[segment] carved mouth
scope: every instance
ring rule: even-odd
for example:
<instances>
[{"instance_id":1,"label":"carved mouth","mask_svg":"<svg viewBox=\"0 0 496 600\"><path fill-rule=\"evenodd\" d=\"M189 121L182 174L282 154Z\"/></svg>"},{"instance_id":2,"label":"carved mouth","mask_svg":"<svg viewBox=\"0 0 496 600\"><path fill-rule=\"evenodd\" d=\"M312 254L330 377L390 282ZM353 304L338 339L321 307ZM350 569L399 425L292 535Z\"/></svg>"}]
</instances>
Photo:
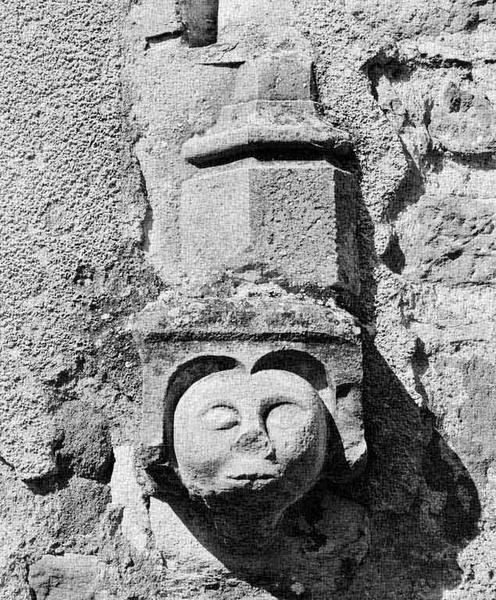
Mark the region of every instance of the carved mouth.
<instances>
[{"instance_id":1,"label":"carved mouth","mask_svg":"<svg viewBox=\"0 0 496 600\"><path fill-rule=\"evenodd\" d=\"M256 484L263 485L275 480L281 476L281 470L279 465L275 464L270 461L262 459L257 459L245 458L240 460L236 460L234 464L229 465L224 474L227 479L240 484L249 485Z\"/></svg>"},{"instance_id":2,"label":"carved mouth","mask_svg":"<svg viewBox=\"0 0 496 600\"><path fill-rule=\"evenodd\" d=\"M274 474L264 473L241 473L234 475L228 475L227 477L230 479L244 481L271 480L276 478Z\"/></svg>"}]
</instances>

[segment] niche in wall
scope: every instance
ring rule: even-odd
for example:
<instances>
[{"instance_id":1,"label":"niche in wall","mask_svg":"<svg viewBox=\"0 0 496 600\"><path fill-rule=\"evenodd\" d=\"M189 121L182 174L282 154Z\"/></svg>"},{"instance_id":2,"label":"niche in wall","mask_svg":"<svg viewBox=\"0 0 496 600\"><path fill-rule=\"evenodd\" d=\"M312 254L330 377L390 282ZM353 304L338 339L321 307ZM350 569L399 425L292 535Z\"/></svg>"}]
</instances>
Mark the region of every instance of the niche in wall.
<instances>
[{"instance_id":1,"label":"niche in wall","mask_svg":"<svg viewBox=\"0 0 496 600\"><path fill-rule=\"evenodd\" d=\"M191 47L200 47L215 43L217 40L217 29L219 0L177 0L177 6L182 21L186 28L186 33L188 42Z\"/></svg>"}]
</instances>

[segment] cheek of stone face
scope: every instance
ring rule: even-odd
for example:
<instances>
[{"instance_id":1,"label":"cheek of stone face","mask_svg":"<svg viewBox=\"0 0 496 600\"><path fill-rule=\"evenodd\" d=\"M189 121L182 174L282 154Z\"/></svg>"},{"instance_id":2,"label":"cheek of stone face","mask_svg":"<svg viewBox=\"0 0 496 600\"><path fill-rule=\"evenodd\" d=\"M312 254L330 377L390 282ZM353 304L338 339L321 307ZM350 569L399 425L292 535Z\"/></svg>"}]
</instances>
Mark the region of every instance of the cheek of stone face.
<instances>
[{"instance_id":1,"label":"cheek of stone face","mask_svg":"<svg viewBox=\"0 0 496 600\"><path fill-rule=\"evenodd\" d=\"M327 441L327 427L324 412L317 406L305 409L295 404L283 403L274 407L267 415L266 426L269 437L274 447L278 462L283 468L289 484L296 486L303 486L310 485L317 478L321 471L325 457Z\"/></svg>"},{"instance_id":2,"label":"cheek of stone face","mask_svg":"<svg viewBox=\"0 0 496 600\"><path fill-rule=\"evenodd\" d=\"M215 489L218 484L218 478L225 463L228 459L236 428L232 423L232 415L213 410L204 415L194 415L177 411L174 426L174 448L179 471L184 484L188 487L193 486L208 489Z\"/></svg>"}]
</instances>

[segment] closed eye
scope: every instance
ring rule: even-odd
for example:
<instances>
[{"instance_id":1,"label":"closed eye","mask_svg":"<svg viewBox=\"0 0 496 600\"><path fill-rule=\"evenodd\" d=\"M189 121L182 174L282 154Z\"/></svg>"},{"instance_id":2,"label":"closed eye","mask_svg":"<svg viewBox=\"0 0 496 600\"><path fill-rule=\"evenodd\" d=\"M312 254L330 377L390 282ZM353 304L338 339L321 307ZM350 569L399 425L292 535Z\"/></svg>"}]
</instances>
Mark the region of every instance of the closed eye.
<instances>
[{"instance_id":1,"label":"closed eye","mask_svg":"<svg viewBox=\"0 0 496 600\"><path fill-rule=\"evenodd\" d=\"M219 405L210 408L202 414L202 419L204 424L208 429L215 430L225 430L233 428L239 424L239 415L238 411L231 407L224 405Z\"/></svg>"},{"instance_id":2,"label":"closed eye","mask_svg":"<svg viewBox=\"0 0 496 600\"><path fill-rule=\"evenodd\" d=\"M304 411L301 407L293 403L287 402L281 402L283 403L276 404L271 407L266 416L266 426L269 431L271 428L286 429L292 427L298 424Z\"/></svg>"}]
</instances>

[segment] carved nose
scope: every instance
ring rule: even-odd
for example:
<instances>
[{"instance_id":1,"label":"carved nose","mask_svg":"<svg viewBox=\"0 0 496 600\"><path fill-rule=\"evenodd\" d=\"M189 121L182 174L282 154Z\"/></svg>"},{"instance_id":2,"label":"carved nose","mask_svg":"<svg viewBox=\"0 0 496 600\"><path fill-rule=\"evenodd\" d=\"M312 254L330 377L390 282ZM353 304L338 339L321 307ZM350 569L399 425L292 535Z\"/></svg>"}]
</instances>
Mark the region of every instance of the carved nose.
<instances>
[{"instance_id":1,"label":"carved nose","mask_svg":"<svg viewBox=\"0 0 496 600\"><path fill-rule=\"evenodd\" d=\"M261 430L254 429L241 434L234 444L233 449L239 452L244 453L255 454L262 457L267 458L273 454L274 450L272 445L266 434Z\"/></svg>"}]
</instances>

